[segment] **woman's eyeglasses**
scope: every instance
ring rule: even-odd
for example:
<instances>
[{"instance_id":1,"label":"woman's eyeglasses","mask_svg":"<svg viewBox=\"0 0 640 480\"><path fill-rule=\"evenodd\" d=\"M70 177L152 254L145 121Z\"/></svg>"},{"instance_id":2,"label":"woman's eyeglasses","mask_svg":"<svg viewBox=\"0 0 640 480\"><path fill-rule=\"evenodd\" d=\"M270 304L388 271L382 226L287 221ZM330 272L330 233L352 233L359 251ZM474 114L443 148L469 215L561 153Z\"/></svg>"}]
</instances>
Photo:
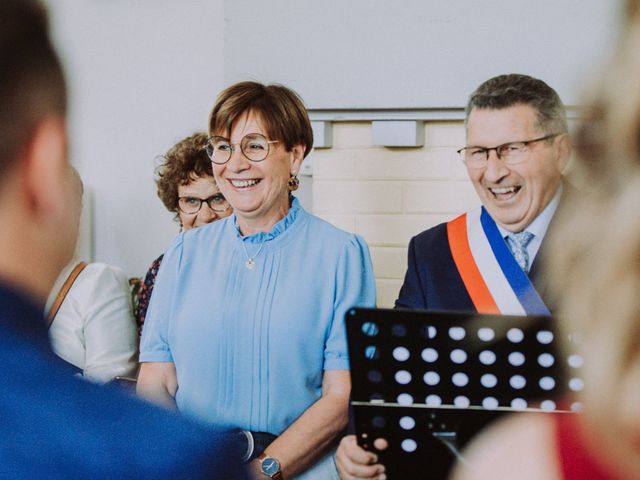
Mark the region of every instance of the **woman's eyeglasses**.
<instances>
[{"instance_id":1,"label":"woman's eyeglasses","mask_svg":"<svg viewBox=\"0 0 640 480\"><path fill-rule=\"evenodd\" d=\"M221 165L229 161L233 152L239 144L242 153L249 160L255 162L263 161L268 155L271 144L280 142L277 140L268 140L264 135L256 133L251 133L244 136L240 143L231 144L228 139L218 136L209 137L205 146L205 151L213 163Z\"/></svg>"},{"instance_id":2,"label":"woman's eyeglasses","mask_svg":"<svg viewBox=\"0 0 640 480\"><path fill-rule=\"evenodd\" d=\"M178 207L180 211L186 214L195 214L199 212L202 206L203 202L206 202L211 210L215 212L220 213L227 211L230 207L230 205L223 195L219 193L217 193L205 199L189 196L183 196L178 198Z\"/></svg>"}]
</instances>

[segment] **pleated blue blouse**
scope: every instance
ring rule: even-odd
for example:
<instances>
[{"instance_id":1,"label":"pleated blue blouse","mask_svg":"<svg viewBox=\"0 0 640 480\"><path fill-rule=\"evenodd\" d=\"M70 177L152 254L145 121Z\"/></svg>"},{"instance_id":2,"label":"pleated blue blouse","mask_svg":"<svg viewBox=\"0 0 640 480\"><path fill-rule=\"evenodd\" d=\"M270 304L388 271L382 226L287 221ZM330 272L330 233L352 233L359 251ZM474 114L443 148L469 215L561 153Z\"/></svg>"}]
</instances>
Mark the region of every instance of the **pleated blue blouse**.
<instances>
[{"instance_id":1,"label":"pleated blue blouse","mask_svg":"<svg viewBox=\"0 0 640 480\"><path fill-rule=\"evenodd\" d=\"M375 306L375 282L368 248L360 236L343 231L306 212L294 197L289 213L268 232L242 237L235 215L181 234L166 253L157 277L142 336L140 358L141 362L175 362L178 386L176 401L181 412L209 423L230 425L250 430L280 434L320 397L324 370L345 370L349 368L344 321L345 312L352 306ZM246 265L248 257L255 257L255 264L251 270Z\"/></svg>"}]
</instances>

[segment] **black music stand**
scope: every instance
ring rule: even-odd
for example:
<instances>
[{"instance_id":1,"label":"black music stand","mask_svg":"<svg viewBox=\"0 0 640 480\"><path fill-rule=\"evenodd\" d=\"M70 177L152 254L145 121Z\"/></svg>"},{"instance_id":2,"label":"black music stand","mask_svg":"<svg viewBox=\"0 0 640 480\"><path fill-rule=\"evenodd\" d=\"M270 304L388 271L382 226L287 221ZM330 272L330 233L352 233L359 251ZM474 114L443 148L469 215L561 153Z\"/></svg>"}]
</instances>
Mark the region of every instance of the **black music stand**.
<instances>
[{"instance_id":1,"label":"black music stand","mask_svg":"<svg viewBox=\"0 0 640 480\"><path fill-rule=\"evenodd\" d=\"M543 414L569 413L581 409L580 404L561 405L557 399L569 392L582 390L583 385L578 370L583 360L577 355L564 355L559 353L553 321L550 317L529 317L430 312L410 310L367 309L353 308L346 315L352 382L352 406L357 437L360 445L373 451L373 439L383 437L389 440L389 448L377 454L386 467L388 478L446 478L455 459L461 460L460 449L484 426L502 414L515 411L539 412Z\"/></svg>"}]
</instances>

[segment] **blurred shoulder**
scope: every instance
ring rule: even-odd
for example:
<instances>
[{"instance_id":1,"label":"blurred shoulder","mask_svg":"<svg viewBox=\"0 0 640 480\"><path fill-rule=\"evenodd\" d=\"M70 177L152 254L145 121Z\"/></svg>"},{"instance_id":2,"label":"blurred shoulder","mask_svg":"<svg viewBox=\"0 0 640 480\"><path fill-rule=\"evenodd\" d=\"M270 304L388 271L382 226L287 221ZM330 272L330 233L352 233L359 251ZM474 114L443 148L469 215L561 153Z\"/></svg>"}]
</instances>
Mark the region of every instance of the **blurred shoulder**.
<instances>
[{"instance_id":1,"label":"blurred shoulder","mask_svg":"<svg viewBox=\"0 0 640 480\"><path fill-rule=\"evenodd\" d=\"M497 480L518 478L518 480L561 480L557 459L555 436L555 421L552 415L542 414L515 414L502 419L482 433L474 440L464 454L468 462L467 466L458 466L452 478L454 480L477 480L491 478Z\"/></svg>"},{"instance_id":2,"label":"blurred shoulder","mask_svg":"<svg viewBox=\"0 0 640 480\"><path fill-rule=\"evenodd\" d=\"M75 383L71 380L64 382L65 389L60 388L51 393L50 401L59 408L55 413L68 416L74 420L66 424L67 432L64 445L58 445L61 457L73 458L70 451L90 456L93 461L84 463L82 468L85 478L127 478L131 476L142 478L213 478L212 472L221 467L222 459L232 464L231 459L235 457L235 447L222 431L210 430L108 387L99 389L90 384L86 385ZM104 448L96 450L94 444L86 444L87 433L99 440ZM55 439L50 443L55 446Z\"/></svg>"}]
</instances>

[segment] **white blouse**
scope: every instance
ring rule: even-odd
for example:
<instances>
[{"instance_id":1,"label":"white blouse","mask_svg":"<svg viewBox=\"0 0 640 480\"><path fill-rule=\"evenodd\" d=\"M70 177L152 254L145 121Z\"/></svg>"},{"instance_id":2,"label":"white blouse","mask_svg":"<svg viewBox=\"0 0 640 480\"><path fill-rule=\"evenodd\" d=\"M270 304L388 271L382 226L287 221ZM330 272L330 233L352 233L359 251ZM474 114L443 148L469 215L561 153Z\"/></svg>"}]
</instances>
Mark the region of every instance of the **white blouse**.
<instances>
[{"instance_id":1,"label":"white blouse","mask_svg":"<svg viewBox=\"0 0 640 480\"><path fill-rule=\"evenodd\" d=\"M132 376L136 373L138 362L138 346L139 338L135 321L132 314L130 291L127 277L121 269L100 263L91 263L81 272L70 289L55 318L49 332L52 349L58 356L82 370L82 376L97 383L104 383L117 376ZM75 258L60 274L48 298L46 310L48 312L66 279L79 261Z\"/></svg>"}]
</instances>

